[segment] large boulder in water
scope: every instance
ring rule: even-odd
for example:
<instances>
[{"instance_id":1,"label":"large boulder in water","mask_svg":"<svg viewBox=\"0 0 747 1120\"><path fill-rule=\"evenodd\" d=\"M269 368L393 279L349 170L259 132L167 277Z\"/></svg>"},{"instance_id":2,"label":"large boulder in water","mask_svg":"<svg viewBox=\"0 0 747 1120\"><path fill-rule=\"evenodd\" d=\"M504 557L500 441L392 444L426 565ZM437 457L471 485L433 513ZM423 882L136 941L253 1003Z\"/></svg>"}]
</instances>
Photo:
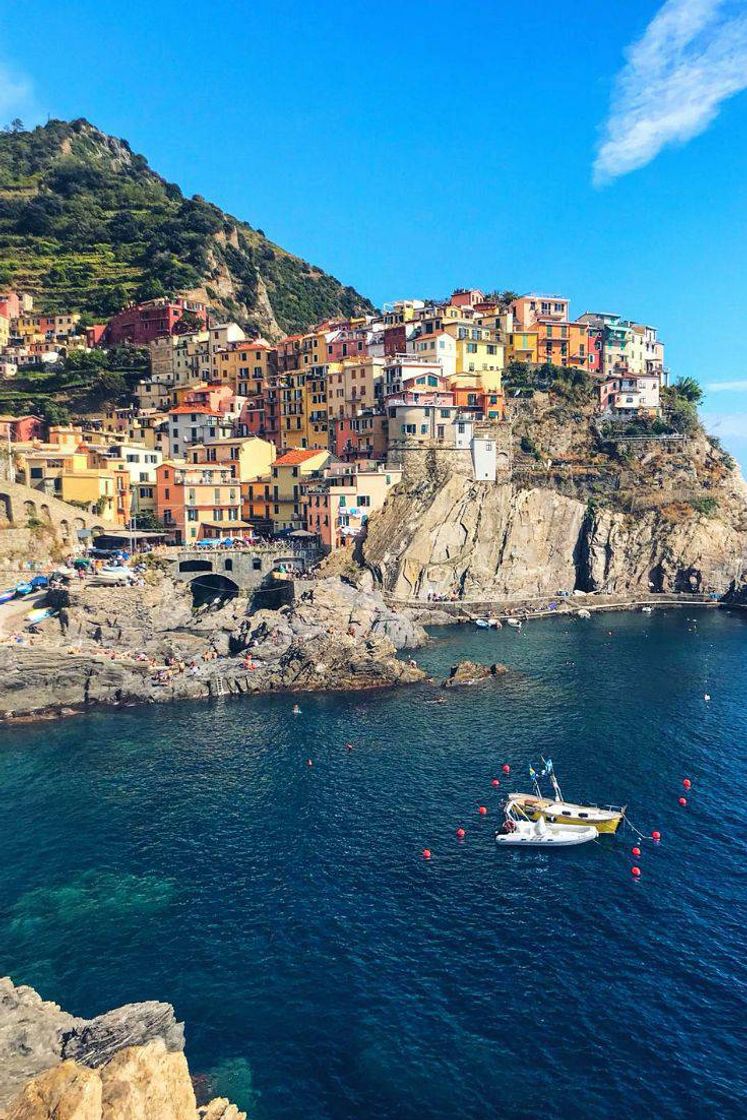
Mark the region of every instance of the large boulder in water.
<instances>
[{"instance_id":1,"label":"large boulder in water","mask_svg":"<svg viewBox=\"0 0 747 1120\"><path fill-rule=\"evenodd\" d=\"M442 687L446 688L472 685L481 681L501 676L508 671L506 666L500 663L494 663L490 665L486 665L467 660L463 660L451 668L449 677L442 682Z\"/></svg>"}]
</instances>

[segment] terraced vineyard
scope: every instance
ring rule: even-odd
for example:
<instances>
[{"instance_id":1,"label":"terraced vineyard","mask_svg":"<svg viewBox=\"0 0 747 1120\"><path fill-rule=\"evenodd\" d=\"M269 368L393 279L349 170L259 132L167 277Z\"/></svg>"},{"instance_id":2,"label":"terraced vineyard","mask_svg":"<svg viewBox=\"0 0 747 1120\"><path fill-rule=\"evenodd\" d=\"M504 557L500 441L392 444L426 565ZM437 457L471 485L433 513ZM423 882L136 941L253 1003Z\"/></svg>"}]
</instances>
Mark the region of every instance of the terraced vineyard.
<instances>
[{"instance_id":1,"label":"terraced vineyard","mask_svg":"<svg viewBox=\"0 0 747 1120\"><path fill-rule=\"evenodd\" d=\"M105 135L85 120L70 122L52 121L36 130L0 133L0 284L31 292L41 310L77 309L96 320L110 315L131 300L185 292L211 305L221 317L232 318L271 337L302 329L328 316L371 310L371 303L352 289L267 240L262 233L197 196L186 199L178 186L167 182L150 169L144 157L133 153L127 142Z\"/></svg>"}]
</instances>

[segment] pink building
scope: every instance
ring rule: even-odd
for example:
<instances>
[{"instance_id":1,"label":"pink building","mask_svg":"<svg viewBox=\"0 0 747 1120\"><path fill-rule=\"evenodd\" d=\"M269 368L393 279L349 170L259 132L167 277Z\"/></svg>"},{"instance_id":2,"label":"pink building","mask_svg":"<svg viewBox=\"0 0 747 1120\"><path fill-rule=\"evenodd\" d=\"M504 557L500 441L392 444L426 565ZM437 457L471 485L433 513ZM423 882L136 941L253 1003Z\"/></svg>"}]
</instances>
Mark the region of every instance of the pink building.
<instances>
[{"instance_id":1,"label":"pink building","mask_svg":"<svg viewBox=\"0 0 747 1120\"><path fill-rule=\"evenodd\" d=\"M0 442L30 442L38 439L42 439L44 431L44 423L41 418L33 415L16 416L2 415L0 419Z\"/></svg>"},{"instance_id":2,"label":"pink building","mask_svg":"<svg viewBox=\"0 0 747 1120\"><path fill-rule=\"evenodd\" d=\"M365 330L359 329L343 328L333 332L332 337L327 340L326 362L334 362L349 358L364 357L367 353L366 339L367 335Z\"/></svg>"},{"instance_id":3,"label":"pink building","mask_svg":"<svg viewBox=\"0 0 747 1120\"><path fill-rule=\"evenodd\" d=\"M207 312L204 304L180 298L174 300L158 299L132 305L122 310L110 320L106 326L103 338L106 344L111 346L128 343L138 346L146 346L155 339L178 333L178 328L183 318L187 316L196 322L198 329L205 328L207 321Z\"/></svg>"},{"instance_id":4,"label":"pink building","mask_svg":"<svg viewBox=\"0 0 747 1120\"><path fill-rule=\"evenodd\" d=\"M387 417L382 413L371 409L363 411L354 417L343 417L331 420L331 444L333 452L338 458L348 461L367 459L381 461L387 457Z\"/></svg>"},{"instance_id":5,"label":"pink building","mask_svg":"<svg viewBox=\"0 0 747 1120\"><path fill-rule=\"evenodd\" d=\"M485 302L485 294L479 289L458 289L453 292L449 302L452 306L472 308Z\"/></svg>"},{"instance_id":6,"label":"pink building","mask_svg":"<svg viewBox=\"0 0 747 1120\"><path fill-rule=\"evenodd\" d=\"M11 291L0 293L0 314L9 319L14 319L19 317L21 313L21 303L19 295Z\"/></svg>"}]
</instances>

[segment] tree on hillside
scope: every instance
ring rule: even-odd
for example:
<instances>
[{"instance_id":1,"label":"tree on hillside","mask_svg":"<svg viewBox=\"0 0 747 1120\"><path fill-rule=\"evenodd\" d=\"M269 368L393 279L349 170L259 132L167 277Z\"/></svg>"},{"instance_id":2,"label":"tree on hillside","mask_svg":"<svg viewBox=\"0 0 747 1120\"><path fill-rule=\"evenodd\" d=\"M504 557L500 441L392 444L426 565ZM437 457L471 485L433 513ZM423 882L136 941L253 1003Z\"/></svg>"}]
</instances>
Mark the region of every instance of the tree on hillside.
<instances>
[{"instance_id":1,"label":"tree on hillside","mask_svg":"<svg viewBox=\"0 0 747 1120\"><path fill-rule=\"evenodd\" d=\"M693 377L681 377L674 383L673 388L677 395L683 399L697 405L702 401L704 393L701 386Z\"/></svg>"}]
</instances>

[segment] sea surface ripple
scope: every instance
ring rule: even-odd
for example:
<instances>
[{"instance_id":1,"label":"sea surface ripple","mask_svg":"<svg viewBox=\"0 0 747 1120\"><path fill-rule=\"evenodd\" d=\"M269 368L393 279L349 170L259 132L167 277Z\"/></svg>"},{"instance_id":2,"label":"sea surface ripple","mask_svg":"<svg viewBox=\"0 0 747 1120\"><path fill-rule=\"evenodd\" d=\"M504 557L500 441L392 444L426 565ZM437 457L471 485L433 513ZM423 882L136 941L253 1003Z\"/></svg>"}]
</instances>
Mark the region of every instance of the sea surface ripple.
<instances>
[{"instance_id":1,"label":"sea surface ripple","mask_svg":"<svg viewBox=\"0 0 747 1120\"><path fill-rule=\"evenodd\" d=\"M0 731L0 779L5 811L0 817L0 969L78 1014L90 1016L124 1002L153 998L171 1001L186 1024L191 1071L250 1111L250 1120L442 1120L507 1114L513 1117L734 1118L747 1115L745 927L746 867L747 613L685 609L529 623L522 634L443 628L417 657L440 678L459 657L506 661L511 673L493 683L452 692L437 706L432 686L363 695L301 696L298 718L287 695L126 710ZM528 786L527 767L552 755L567 797L628 803L631 820L645 832L661 829L662 844L643 843L640 883L631 878L631 833L563 852L498 850L493 839L501 793ZM686 809L678 805L684 776L694 781Z\"/></svg>"}]
</instances>

